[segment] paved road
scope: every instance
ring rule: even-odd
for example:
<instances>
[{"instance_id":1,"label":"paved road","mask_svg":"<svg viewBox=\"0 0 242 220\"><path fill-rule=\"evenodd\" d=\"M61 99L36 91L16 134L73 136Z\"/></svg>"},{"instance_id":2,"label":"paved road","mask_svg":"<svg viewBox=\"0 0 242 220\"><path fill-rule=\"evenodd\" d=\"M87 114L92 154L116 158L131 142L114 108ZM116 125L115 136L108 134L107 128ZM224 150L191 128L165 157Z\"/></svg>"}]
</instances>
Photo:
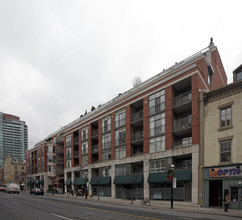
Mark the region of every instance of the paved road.
<instances>
[{"instance_id":1,"label":"paved road","mask_svg":"<svg viewBox=\"0 0 242 220\"><path fill-rule=\"evenodd\" d=\"M154 220L162 219L163 220L169 220L174 219L181 220L204 219L215 219L224 220L237 219L228 216L197 213L184 212L173 210L167 210L151 209L147 207L137 207L103 203L100 201L93 201L80 200L76 201L72 199L49 196L39 196L29 195L28 193L10 194L0 193L0 219L3 220L50 220L59 220L63 219L72 220L111 220L135 220L139 219Z\"/></svg>"}]
</instances>

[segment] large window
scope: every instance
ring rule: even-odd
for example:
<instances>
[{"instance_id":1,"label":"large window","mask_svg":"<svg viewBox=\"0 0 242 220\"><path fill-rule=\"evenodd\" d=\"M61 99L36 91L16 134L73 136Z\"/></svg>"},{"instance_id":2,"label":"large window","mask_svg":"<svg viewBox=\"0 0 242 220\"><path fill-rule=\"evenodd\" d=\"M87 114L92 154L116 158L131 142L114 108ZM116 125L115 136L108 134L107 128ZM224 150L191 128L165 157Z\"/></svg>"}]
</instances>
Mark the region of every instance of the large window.
<instances>
[{"instance_id":1,"label":"large window","mask_svg":"<svg viewBox=\"0 0 242 220\"><path fill-rule=\"evenodd\" d=\"M102 136L102 150L109 149L111 148L111 134L106 134Z\"/></svg>"},{"instance_id":2,"label":"large window","mask_svg":"<svg viewBox=\"0 0 242 220\"><path fill-rule=\"evenodd\" d=\"M120 176L127 175L127 167L125 166L117 166L115 169L115 174L116 176Z\"/></svg>"},{"instance_id":3,"label":"large window","mask_svg":"<svg viewBox=\"0 0 242 220\"><path fill-rule=\"evenodd\" d=\"M162 134L165 133L165 113L161 113L163 114L160 114L150 118L150 137L157 136Z\"/></svg>"},{"instance_id":4,"label":"large window","mask_svg":"<svg viewBox=\"0 0 242 220\"><path fill-rule=\"evenodd\" d=\"M160 160L156 160L150 161L150 173L158 172L162 172L166 170L166 160L164 159L158 159Z\"/></svg>"},{"instance_id":5,"label":"large window","mask_svg":"<svg viewBox=\"0 0 242 220\"><path fill-rule=\"evenodd\" d=\"M66 147L71 147L71 142L72 136L70 135L66 137Z\"/></svg>"},{"instance_id":6,"label":"large window","mask_svg":"<svg viewBox=\"0 0 242 220\"><path fill-rule=\"evenodd\" d=\"M221 128L225 127L230 126L232 125L231 114L231 106L226 108L220 109L220 126Z\"/></svg>"},{"instance_id":7,"label":"large window","mask_svg":"<svg viewBox=\"0 0 242 220\"><path fill-rule=\"evenodd\" d=\"M88 156L82 156L82 166L84 166L88 164Z\"/></svg>"},{"instance_id":8,"label":"large window","mask_svg":"<svg viewBox=\"0 0 242 220\"><path fill-rule=\"evenodd\" d=\"M150 147L150 153L158 152L166 150L165 149L165 137L164 135L162 136L150 139L149 143Z\"/></svg>"},{"instance_id":9,"label":"large window","mask_svg":"<svg viewBox=\"0 0 242 220\"><path fill-rule=\"evenodd\" d=\"M67 148L66 151L66 160L71 159L71 148Z\"/></svg>"},{"instance_id":10,"label":"large window","mask_svg":"<svg viewBox=\"0 0 242 220\"><path fill-rule=\"evenodd\" d=\"M109 132L111 129L111 116L108 116L102 119L102 133Z\"/></svg>"},{"instance_id":11,"label":"large window","mask_svg":"<svg viewBox=\"0 0 242 220\"><path fill-rule=\"evenodd\" d=\"M115 132L115 146L120 146L125 144L125 128L121 129L120 129Z\"/></svg>"},{"instance_id":12,"label":"large window","mask_svg":"<svg viewBox=\"0 0 242 220\"><path fill-rule=\"evenodd\" d=\"M88 142L86 141L84 142L82 142L82 155L87 155L88 153Z\"/></svg>"},{"instance_id":13,"label":"large window","mask_svg":"<svg viewBox=\"0 0 242 220\"><path fill-rule=\"evenodd\" d=\"M82 141L85 140L89 139L88 138L88 126L84 127L81 129Z\"/></svg>"},{"instance_id":14,"label":"large window","mask_svg":"<svg viewBox=\"0 0 242 220\"><path fill-rule=\"evenodd\" d=\"M162 90L154 94L149 97L149 111L150 115L156 114L160 112L165 110L165 90Z\"/></svg>"},{"instance_id":15,"label":"large window","mask_svg":"<svg viewBox=\"0 0 242 220\"><path fill-rule=\"evenodd\" d=\"M126 148L124 147L119 147L121 148L116 148L115 151L115 159L121 159L126 157Z\"/></svg>"},{"instance_id":16,"label":"large window","mask_svg":"<svg viewBox=\"0 0 242 220\"><path fill-rule=\"evenodd\" d=\"M231 142L233 141L229 140L225 140L227 141L221 141L220 144L221 161L222 162L230 162L231 160Z\"/></svg>"},{"instance_id":17,"label":"large window","mask_svg":"<svg viewBox=\"0 0 242 220\"><path fill-rule=\"evenodd\" d=\"M123 109L115 113L115 127L117 128L125 125L126 116L125 109Z\"/></svg>"},{"instance_id":18,"label":"large window","mask_svg":"<svg viewBox=\"0 0 242 220\"><path fill-rule=\"evenodd\" d=\"M106 161L111 160L111 151L110 150L108 151L102 152L102 161Z\"/></svg>"}]
</instances>

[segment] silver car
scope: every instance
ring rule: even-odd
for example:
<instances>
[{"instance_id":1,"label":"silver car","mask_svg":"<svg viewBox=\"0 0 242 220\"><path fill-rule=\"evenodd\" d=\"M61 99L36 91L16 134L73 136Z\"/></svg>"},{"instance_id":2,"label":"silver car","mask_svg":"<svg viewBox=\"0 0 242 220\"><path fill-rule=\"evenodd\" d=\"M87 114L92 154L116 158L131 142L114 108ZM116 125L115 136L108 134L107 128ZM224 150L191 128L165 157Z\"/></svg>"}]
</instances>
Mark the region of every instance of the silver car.
<instances>
[{"instance_id":1,"label":"silver car","mask_svg":"<svg viewBox=\"0 0 242 220\"><path fill-rule=\"evenodd\" d=\"M20 189L19 185L14 183L9 183L11 184L7 184L5 188L5 191L3 192L8 193L18 193L19 194L20 193Z\"/></svg>"}]
</instances>

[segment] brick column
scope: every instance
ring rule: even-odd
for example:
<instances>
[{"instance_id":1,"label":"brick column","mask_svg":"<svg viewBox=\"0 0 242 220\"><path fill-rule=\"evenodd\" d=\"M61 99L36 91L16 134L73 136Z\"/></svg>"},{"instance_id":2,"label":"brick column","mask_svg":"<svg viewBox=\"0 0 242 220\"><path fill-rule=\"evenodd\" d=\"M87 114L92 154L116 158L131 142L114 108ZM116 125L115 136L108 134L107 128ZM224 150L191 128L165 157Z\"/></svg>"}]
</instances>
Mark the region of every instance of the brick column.
<instances>
[{"instance_id":1,"label":"brick column","mask_svg":"<svg viewBox=\"0 0 242 220\"><path fill-rule=\"evenodd\" d=\"M44 149L44 172L47 172L47 147L45 144Z\"/></svg>"},{"instance_id":2,"label":"brick column","mask_svg":"<svg viewBox=\"0 0 242 220\"><path fill-rule=\"evenodd\" d=\"M64 136L64 168L66 168L66 136Z\"/></svg>"},{"instance_id":3,"label":"brick column","mask_svg":"<svg viewBox=\"0 0 242 220\"><path fill-rule=\"evenodd\" d=\"M173 100L173 91L172 86L170 86L165 89L165 149L167 150L172 148L173 146L173 132L172 134L173 126L173 104L172 106Z\"/></svg>"},{"instance_id":4,"label":"brick column","mask_svg":"<svg viewBox=\"0 0 242 220\"><path fill-rule=\"evenodd\" d=\"M130 144L131 134L131 123L130 125L131 118L131 106L129 105L130 106L126 106L126 141L125 139L126 143L126 157L130 157L132 155L131 142Z\"/></svg>"},{"instance_id":5,"label":"brick column","mask_svg":"<svg viewBox=\"0 0 242 220\"><path fill-rule=\"evenodd\" d=\"M99 156L98 161L101 162L102 160L102 119L99 119L98 122L98 150L99 154L98 152L98 158Z\"/></svg>"},{"instance_id":6,"label":"brick column","mask_svg":"<svg viewBox=\"0 0 242 220\"><path fill-rule=\"evenodd\" d=\"M145 97L143 100L143 150L144 154L150 153L149 152L149 97Z\"/></svg>"},{"instance_id":7,"label":"brick column","mask_svg":"<svg viewBox=\"0 0 242 220\"><path fill-rule=\"evenodd\" d=\"M192 83L191 81L192 89L192 144L199 144L199 79L198 74L196 74L192 76Z\"/></svg>"},{"instance_id":8,"label":"brick column","mask_svg":"<svg viewBox=\"0 0 242 220\"><path fill-rule=\"evenodd\" d=\"M111 160L115 160L115 113L113 113L115 112L111 113Z\"/></svg>"},{"instance_id":9,"label":"brick column","mask_svg":"<svg viewBox=\"0 0 242 220\"><path fill-rule=\"evenodd\" d=\"M71 167L74 167L74 135L72 132L71 137Z\"/></svg>"}]
</instances>

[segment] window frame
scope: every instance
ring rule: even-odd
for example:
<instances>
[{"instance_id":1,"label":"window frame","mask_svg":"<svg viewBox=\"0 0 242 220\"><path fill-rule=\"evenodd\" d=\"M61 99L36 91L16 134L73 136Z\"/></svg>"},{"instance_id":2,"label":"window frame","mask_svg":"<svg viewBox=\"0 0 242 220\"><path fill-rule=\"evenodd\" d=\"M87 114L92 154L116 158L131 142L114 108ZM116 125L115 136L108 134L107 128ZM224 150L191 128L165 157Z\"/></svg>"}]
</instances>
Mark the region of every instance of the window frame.
<instances>
[{"instance_id":1,"label":"window frame","mask_svg":"<svg viewBox=\"0 0 242 220\"><path fill-rule=\"evenodd\" d=\"M220 140L219 143L220 159L220 163L231 163L232 161L232 138L227 138L229 139ZM230 150L224 151L222 153L222 144L226 144L224 143L230 143ZM222 154L226 154L227 153L230 152L230 160L224 161L222 161Z\"/></svg>"},{"instance_id":2,"label":"window frame","mask_svg":"<svg viewBox=\"0 0 242 220\"><path fill-rule=\"evenodd\" d=\"M223 105L218 106L219 112L219 130L223 130L232 128L233 127L233 123L232 116L233 118L232 111L232 107L234 103L235 102L231 102ZM226 125L222 126L222 111L223 111L226 110L225 115L225 124ZM228 121L227 116L228 116L227 111L230 107L230 123L228 126L227 121Z\"/></svg>"}]
</instances>

